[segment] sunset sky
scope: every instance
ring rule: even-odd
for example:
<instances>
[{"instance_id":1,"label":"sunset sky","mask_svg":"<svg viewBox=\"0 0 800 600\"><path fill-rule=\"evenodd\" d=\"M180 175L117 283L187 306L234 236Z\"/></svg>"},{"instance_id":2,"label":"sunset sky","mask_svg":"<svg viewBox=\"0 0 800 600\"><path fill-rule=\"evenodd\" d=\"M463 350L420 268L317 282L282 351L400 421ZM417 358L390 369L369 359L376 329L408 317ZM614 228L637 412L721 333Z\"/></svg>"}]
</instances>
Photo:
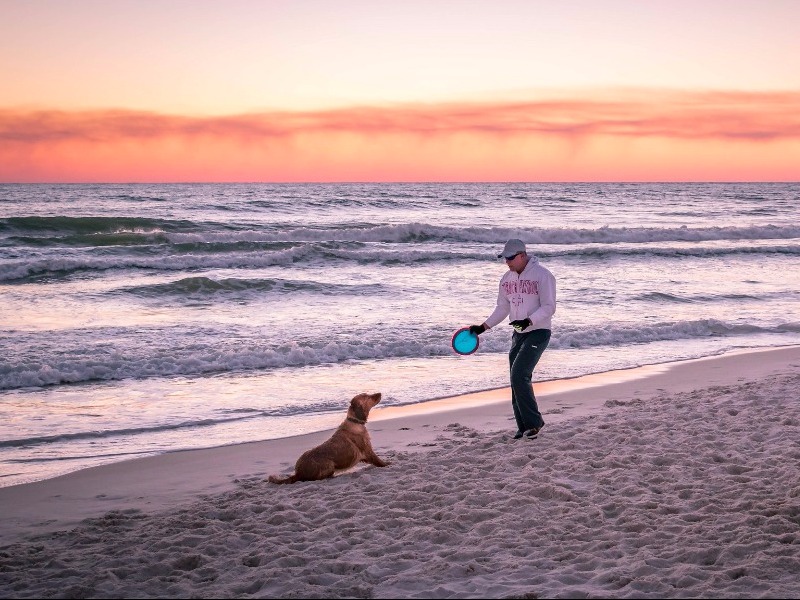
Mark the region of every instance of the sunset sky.
<instances>
[{"instance_id":1,"label":"sunset sky","mask_svg":"<svg viewBox=\"0 0 800 600\"><path fill-rule=\"evenodd\" d=\"M0 182L160 181L797 181L800 177L800 0L622 0L550 1L229 0L0 0Z\"/></svg>"}]
</instances>

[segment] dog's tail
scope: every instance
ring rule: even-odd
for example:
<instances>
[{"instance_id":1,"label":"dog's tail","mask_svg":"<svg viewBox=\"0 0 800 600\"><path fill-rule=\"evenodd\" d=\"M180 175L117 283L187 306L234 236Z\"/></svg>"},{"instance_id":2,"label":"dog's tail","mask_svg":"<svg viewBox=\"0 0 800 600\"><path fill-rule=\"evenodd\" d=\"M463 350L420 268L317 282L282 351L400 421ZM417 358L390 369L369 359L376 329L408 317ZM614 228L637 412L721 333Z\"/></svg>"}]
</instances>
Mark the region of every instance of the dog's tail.
<instances>
[{"instance_id":1,"label":"dog's tail","mask_svg":"<svg viewBox=\"0 0 800 600\"><path fill-rule=\"evenodd\" d=\"M280 477L275 475L271 475L268 477L268 481L275 484L291 484L296 482L297 478L295 474L284 477Z\"/></svg>"}]
</instances>

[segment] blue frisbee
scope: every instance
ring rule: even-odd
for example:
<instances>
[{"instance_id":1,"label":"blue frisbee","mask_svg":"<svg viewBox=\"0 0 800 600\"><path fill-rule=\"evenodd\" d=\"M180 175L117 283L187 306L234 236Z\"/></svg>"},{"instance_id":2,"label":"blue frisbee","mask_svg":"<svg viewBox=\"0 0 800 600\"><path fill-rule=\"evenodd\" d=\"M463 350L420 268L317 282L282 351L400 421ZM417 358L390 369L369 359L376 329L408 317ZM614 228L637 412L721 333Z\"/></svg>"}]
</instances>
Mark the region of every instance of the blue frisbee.
<instances>
[{"instance_id":1,"label":"blue frisbee","mask_svg":"<svg viewBox=\"0 0 800 600\"><path fill-rule=\"evenodd\" d=\"M470 332L468 326L455 332L452 338L451 344L454 351L460 355L469 355L475 352L479 346L479 336L476 335Z\"/></svg>"}]
</instances>

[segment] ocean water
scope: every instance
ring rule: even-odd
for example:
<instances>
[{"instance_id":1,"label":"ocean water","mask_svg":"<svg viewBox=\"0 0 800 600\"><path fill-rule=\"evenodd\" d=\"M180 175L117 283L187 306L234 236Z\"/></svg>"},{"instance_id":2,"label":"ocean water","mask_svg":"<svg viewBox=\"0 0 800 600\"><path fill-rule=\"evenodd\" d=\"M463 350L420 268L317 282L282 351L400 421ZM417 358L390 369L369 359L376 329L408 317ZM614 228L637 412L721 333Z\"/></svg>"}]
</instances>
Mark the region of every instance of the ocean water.
<instances>
[{"instance_id":1,"label":"ocean water","mask_svg":"<svg viewBox=\"0 0 800 600\"><path fill-rule=\"evenodd\" d=\"M0 185L0 487L47 478L89 466L168 451L283 437L336 426L350 398L361 391L382 391L385 405L409 405L440 397L505 386L510 328L502 324L483 336L477 354L457 357L448 346L455 329L482 321L491 313L505 264L495 257L508 237L520 237L558 280L558 305L551 343L536 371L537 381L719 354L730 350L800 343L800 184L508 184L251 184Z\"/></svg>"}]
</instances>

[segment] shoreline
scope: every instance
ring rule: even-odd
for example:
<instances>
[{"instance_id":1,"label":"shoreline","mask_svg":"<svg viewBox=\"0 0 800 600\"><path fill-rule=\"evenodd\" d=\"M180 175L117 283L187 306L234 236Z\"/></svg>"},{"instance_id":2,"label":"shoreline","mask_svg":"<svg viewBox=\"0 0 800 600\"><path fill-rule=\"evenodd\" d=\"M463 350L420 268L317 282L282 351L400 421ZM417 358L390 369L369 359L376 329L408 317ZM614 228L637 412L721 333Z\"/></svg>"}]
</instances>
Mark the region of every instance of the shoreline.
<instances>
[{"instance_id":1,"label":"shoreline","mask_svg":"<svg viewBox=\"0 0 800 600\"><path fill-rule=\"evenodd\" d=\"M247 479L265 479L269 474L289 472L300 453L326 440L331 429L295 436L200 449L177 451L80 470L49 479L0 488L0 547L32 535L42 535L73 527L83 520L114 511L143 511L149 513L171 509L213 494L230 492ZM543 431L543 438L560 423L609 408L668 394L672 395L765 378L789 371L800 372L800 346L777 347L739 350L713 356L605 372L562 380L555 380L533 383L547 426ZM453 428L470 428L483 433L510 433L514 428L508 386L404 406L376 408L371 415L369 429L377 455L423 452L437 447Z\"/></svg>"},{"instance_id":2,"label":"shoreline","mask_svg":"<svg viewBox=\"0 0 800 600\"><path fill-rule=\"evenodd\" d=\"M800 347L794 344L785 345L737 349L701 357L680 359L664 362L649 363L642 365L554 379L534 381L535 390L537 398L555 394L571 392L644 378L661 373L679 364L698 362L742 354L754 354L789 348ZM465 403L472 406L507 401L510 390L509 385L496 388L490 388L449 396L442 396L406 405L386 407L377 406L372 412L371 422L393 418L398 418L436 412L463 410Z\"/></svg>"},{"instance_id":3,"label":"shoreline","mask_svg":"<svg viewBox=\"0 0 800 600\"><path fill-rule=\"evenodd\" d=\"M756 352L792 346L783 345L742 349L696 358L690 358L642 365L546 380L533 380L537 392L545 395L565 391L575 391L589 387L645 377L673 364L744 352ZM379 405L371 412L371 422L394 418L410 417L444 411L460 410L469 407L506 401L510 393L509 386L499 386L450 395L438 396L407 404L387 406ZM78 466L56 473L5 485L0 478L0 490L8 488L48 481L90 469L109 467L124 462L152 458L178 452L202 451L254 443L274 441L332 431L339 422L338 414L333 416L332 424L300 433L246 441L240 441L187 448L169 449L158 452L131 452L115 455L113 460L94 465ZM342 408L348 399L342 398Z\"/></svg>"}]
</instances>

